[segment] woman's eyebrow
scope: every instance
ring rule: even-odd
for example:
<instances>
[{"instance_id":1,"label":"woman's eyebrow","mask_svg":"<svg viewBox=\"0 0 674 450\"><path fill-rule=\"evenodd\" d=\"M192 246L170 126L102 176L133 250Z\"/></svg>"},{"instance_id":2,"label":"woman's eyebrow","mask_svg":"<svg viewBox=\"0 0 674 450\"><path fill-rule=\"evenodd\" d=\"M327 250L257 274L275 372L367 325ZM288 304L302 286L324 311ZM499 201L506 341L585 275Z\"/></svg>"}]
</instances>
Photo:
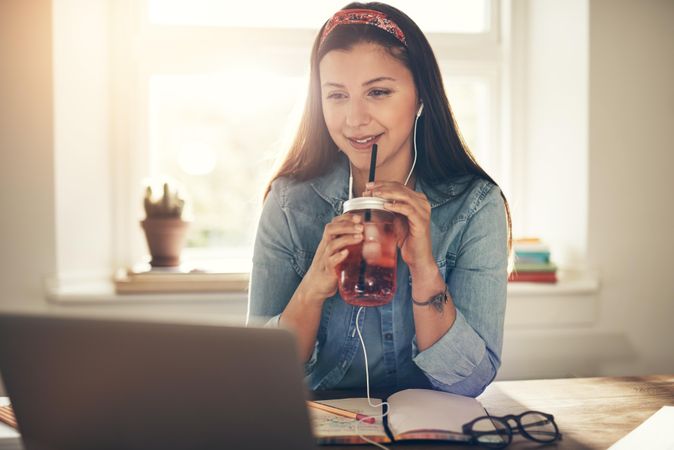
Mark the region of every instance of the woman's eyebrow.
<instances>
[{"instance_id":1,"label":"woman's eyebrow","mask_svg":"<svg viewBox=\"0 0 674 450\"><path fill-rule=\"evenodd\" d=\"M377 83L383 81L391 81L395 82L396 81L394 78L386 76L381 76L383 77L378 77L368 81L362 84L362 86L366 86Z\"/></svg>"},{"instance_id":2,"label":"woman's eyebrow","mask_svg":"<svg viewBox=\"0 0 674 450\"><path fill-rule=\"evenodd\" d=\"M346 87L342 84L331 82L330 82L323 83L322 87L332 87L342 88Z\"/></svg>"},{"instance_id":3,"label":"woman's eyebrow","mask_svg":"<svg viewBox=\"0 0 674 450\"><path fill-rule=\"evenodd\" d=\"M397 80L393 78L386 76L382 76L367 81L363 83L362 82L362 86L367 86L383 81L391 81L395 82ZM343 88L346 86L344 85L339 83L331 82L330 82L323 83L322 87L330 87Z\"/></svg>"}]
</instances>

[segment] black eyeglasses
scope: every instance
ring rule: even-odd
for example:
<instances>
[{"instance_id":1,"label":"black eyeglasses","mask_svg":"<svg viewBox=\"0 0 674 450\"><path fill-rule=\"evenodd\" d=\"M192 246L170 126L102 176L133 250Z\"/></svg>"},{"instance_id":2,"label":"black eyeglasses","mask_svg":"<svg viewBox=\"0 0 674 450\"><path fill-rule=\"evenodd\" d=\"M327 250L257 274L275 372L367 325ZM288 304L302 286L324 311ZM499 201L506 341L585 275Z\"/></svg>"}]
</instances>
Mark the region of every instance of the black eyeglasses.
<instances>
[{"instance_id":1,"label":"black eyeglasses","mask_svg":"<svg viewBox=\"0 0 674 450\"><path fill-rule=\"evenodd\" d=\"M562 436L554 420L553 415L535 411L528 411L518 415L508 415L500 417L488 416L479 417L470 422L463 425L463 433L471 437L470 443L481 445L488 448L500 449L509 445L512 441L513 434L520 434L533 441L546 444L561 440ZM516 425L510 425L512 420Z\"/></svg>"}]
</instances>

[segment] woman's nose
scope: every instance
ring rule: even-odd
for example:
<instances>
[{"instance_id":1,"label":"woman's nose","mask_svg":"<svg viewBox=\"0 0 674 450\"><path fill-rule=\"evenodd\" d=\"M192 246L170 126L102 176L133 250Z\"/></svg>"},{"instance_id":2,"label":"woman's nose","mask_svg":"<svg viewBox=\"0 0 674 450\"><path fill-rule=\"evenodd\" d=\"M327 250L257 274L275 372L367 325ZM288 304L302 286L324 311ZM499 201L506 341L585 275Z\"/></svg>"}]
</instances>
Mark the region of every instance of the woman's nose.
<instances>
[{"instance_id":1,"label":"woman's nose","mask_svg":"<svg viewBox=\"0 0 674 450\"><path fill-rule=\"evenodd\" d=\"M369 123L370 118L369 113L367 107L364 102L356 100L350 102L346 115L346 125L350 127L357 127Z\"/></svg>"}]
</instances>

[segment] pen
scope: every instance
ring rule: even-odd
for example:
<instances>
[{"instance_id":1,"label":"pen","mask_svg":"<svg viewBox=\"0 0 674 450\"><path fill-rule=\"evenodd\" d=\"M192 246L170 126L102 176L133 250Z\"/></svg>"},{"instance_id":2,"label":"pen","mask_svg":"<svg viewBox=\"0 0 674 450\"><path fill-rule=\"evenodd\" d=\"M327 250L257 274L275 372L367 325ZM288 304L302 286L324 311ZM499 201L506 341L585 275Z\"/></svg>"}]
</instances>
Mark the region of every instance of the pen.
<instances>
[{"instance_id":1,"label":"pen","mask_svg":"<svg viewBox=\"0 0 674 450\"><path fill-rule=\"evenodd\" d=\"M344 417L353 419L367 423L371 424L375 423L375 418L373 417L362 414L327 405L317 402L311 401L307 401L308 406L316 409L331 413Z\"/></svg>"}]
</instances>

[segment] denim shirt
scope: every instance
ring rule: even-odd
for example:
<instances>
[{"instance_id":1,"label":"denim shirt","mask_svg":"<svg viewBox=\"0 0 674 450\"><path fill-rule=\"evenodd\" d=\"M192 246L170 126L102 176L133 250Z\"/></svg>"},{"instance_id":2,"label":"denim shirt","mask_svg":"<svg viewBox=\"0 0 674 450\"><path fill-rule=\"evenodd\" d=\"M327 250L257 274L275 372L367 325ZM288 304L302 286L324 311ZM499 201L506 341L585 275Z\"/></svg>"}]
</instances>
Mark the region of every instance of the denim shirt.
<instances>
[{"instance_id":1,"label":"denim shirt","mask_svg":"<svg viewBox=\"0 0 674 450\"><path fill-rule=\"evenodd\" d=\"M422 351L417 348L411 296L411 278L408 267L398 253L397 288L394 298L389 304L377 307L378 311L362 311L359 323L370 361L378 361L375 367L370 367L371 387L431 388L468 396L478 396L494 378L500 365L507 286L507 227L505 209L498 187L486 180L464 177L431 187L418 180L415 189L425 194L432 208L430 228L433 256L446 282L457 312L455 321L448 331L431 346ZM344 157L330 173L307 181L298 181L283 177L275 180L263 207L255 242L248 307L248 322L278 327L280 316L309 268L325 227L336 216L342 214L343 203L348 199L348 161ZM365 376L361 345L355 323L358 308L345 303L338 293L325 300L313 353L305 365L306 382L312 390L350 388L359 377L365 387ZM368 315L368 326L364 327Z\"/></svg>"}]
</instances>

